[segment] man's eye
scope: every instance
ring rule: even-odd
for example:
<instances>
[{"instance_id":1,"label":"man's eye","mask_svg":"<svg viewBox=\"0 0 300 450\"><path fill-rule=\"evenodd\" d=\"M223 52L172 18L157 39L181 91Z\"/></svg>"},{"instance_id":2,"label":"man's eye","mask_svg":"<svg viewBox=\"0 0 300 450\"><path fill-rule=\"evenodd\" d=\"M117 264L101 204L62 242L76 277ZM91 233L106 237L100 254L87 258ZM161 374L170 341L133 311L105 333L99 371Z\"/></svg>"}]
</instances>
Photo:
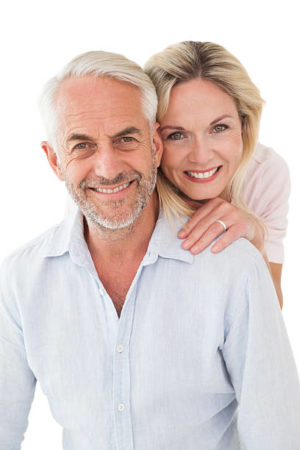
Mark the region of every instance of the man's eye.
<instances>
[{"instance_id":1,"label":"man's eye","mask_svg":"<svg viewBox=\"0 0 300 450\"><path fill-rule=\"evenodd\" d=\"M137 148L139 144L138 140L134 137L130 136L123 136L119 138L114 142L114 146L119 149L128 151L129 150L133 150Z\"/></svg>"},{"instance_id":2,"label":"man's eye","mask_svg":"<svg viewBox=\"0 0 300 450\"><path fill-rule=\"evenodd\" d=\"M227 128L228 130L228 126L224 124L218 124L214 126L213 131L215 133L219 133L226 130Z\"/></svg>"},{"instance_id":3,"label":"man's eye","mask_svg":"<svg viewBox=\"0 0 300 450\"><path fill-rule=\"evenodd\" d=\"M80 144L76 144L74 147L74 149L78 149L80 150L89 148L88 147L88 143L78 143Z\"/></svg>"},{"instance_id":4,"label":"man's eye","mask_svg":"<svg viewBox=\"0 0 300 450\"><path fill-rule=\"evenodd\" d=\"M119 140L124 143L129 143L135 141L135 140L134 138L129 136L124 136L126 137L123 137Z\"/></svg>"},{"instance_id":5,"label":"man's eye","mask_svg":"<svg viewBox=\"0 0 300 450\"><path fill-rule=\"evenodd\" d=\"M174 132L167 136L167 139L172 140L180 140L184 138L184 137L183 133L179 132Z\"/></svg>"},{"instance_id":6,"label":"man's eye","mask_svg":"<svg viewBox=\"0 0 300 450\"><path fill-rule=\"evenodd\" d=\"M76 158L86 158L90 156L94 153L97 148L97 146L95 143L85 142L80 142L73 147L72 152L75 156L76 154Z\"/></svg>"}]
</instances>

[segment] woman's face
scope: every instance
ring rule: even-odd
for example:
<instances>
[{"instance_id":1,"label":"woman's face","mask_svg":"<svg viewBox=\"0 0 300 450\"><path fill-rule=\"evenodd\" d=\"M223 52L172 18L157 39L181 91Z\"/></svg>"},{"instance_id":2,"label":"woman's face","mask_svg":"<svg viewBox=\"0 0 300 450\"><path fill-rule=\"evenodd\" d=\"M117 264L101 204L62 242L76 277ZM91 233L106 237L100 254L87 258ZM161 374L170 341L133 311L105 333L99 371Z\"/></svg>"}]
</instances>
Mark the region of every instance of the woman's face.
<instances>
[{"instance_id":1,"label":"woman's face","mask_svg":"<svg viewBox=\"0 0 300 450\"><path fill-rule=\"evenodd\" d=\"M177 84L171 91L169 106L167 112L160 123L160 132L164 146L161 168L168 179L188 197L195 200L202 200L217 197L222 193L238 167L241 160L243 147L241 123L234 100L213 83L199 79Z\"/></svg>"}]
</instances>

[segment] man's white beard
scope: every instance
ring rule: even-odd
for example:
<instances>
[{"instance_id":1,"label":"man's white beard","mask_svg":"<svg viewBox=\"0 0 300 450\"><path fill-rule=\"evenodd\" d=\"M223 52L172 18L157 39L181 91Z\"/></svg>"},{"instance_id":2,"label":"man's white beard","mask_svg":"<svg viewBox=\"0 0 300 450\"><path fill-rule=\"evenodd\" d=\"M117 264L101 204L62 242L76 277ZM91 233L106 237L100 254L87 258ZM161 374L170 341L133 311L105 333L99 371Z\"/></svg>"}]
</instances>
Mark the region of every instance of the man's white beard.
<instances>
[{"instance_id":1,"label":"man's white beard","mask_svg":"<svg viewBox=\"0 0 300 450\"><path fill-rule=\"evenodd\" d=\"M136 171L132 171L128 173L120 173L117 177L112 180L103 179L99 177L92 180L85 180L81 182L79 188L75 188L73 184L69 183L67 177L65 177L66 186L71 196L88 221L94 224L97 228L101 228L101 231L118 230L124 229L132 226L143 210L148 203L155 187L157 175L157 170L155 161L153 161L153 165L148 177L143 179L142 175ZM101 214L101 203L91 202L85 194L89 186L107 186L125 183L132 180L133 183L137 183L136 194L136 198L131 210L128 214L121 215L118 211L126 199L110 202L109 206L112 214L109 216Z\"/></svg>"}]
</instances>

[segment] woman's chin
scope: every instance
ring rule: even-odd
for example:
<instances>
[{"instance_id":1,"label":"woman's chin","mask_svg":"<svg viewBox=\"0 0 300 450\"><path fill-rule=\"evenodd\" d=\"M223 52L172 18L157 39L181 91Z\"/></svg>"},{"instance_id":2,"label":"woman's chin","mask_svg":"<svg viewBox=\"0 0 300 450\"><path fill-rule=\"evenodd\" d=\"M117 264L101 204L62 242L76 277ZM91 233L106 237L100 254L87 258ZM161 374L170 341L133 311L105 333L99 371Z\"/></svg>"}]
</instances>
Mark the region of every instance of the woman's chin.
<instances>
[{"instance_id":1,"label":"woman's chin","mask_svg":"<svg viewBox=\"0 0 300 450\"><path fill-rule=\"evenodd\" d=\"M182 197L187 203L191 204L191 206L196 206L192 204L195 203L200 202L202 203L214 198L218 197L222 194L223 190L224 189L213 190L209 192L200 192L197 190L185 190L181 189Z\"/></svg>"}]
</instances>

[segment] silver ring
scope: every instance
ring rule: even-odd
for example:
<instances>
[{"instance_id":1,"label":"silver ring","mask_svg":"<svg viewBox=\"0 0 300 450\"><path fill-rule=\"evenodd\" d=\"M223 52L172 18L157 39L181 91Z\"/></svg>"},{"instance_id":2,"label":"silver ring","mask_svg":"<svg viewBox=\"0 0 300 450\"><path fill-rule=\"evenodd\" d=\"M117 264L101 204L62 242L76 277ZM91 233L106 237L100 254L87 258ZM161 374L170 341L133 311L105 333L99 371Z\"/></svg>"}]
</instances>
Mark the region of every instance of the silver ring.
<instances>
[{"instance_id":1,"label":"silver ring","mask_svg":"<svg viewBox=\"0 0 300 450\"><path fill-rule=\"evenodd\" d=\"M227 231L227 227L225 223L221 220L220 219L216 219L215 222L217 222L221 224L224 229L224 231Z\"/></svg>"}]
</instances>

